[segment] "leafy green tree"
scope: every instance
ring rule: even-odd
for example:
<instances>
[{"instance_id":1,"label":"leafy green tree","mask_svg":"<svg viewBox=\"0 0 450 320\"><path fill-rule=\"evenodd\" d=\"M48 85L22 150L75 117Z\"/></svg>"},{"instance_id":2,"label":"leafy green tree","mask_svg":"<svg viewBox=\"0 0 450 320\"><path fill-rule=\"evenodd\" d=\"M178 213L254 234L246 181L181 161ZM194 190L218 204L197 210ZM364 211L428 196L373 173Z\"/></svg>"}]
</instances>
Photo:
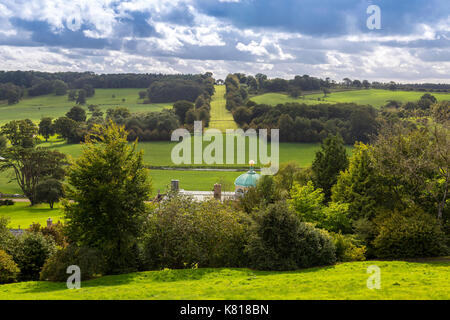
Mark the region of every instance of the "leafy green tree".
<instances>
[{"instance_id":1,"label":"leafy green tree","mask_svg":"<svg viewBox=\"0 0 450 320\"><path fill-rule=\"evenodd\" d=\"M295 182L293 186L290 193L291 198L288 202L295 210L299 215L302 221L309 222L317 222L323 220L323 213L322 211L323 207L324 195L321 189L315 189L313 184L310 180L306 186L302 186Z\"/></svg>"},{"instance_id":2,"label":"leafy green tree","mask_svg":"<svg viewBox=\"0 0 450 320\"><path fill-rule=\"evenodd\" d=\"M68 100L71 101L75 101L77 97L77 93L76 90L70 90L68 93Z\"/></svg>"},{"instance_id":3,"label":"leafy green tree","mask_svg":"<svg viewBox=\"0 0 450 320\"><path fill-rule=\"evenodd\" d=\"M73 163L68 172L68 181L67 198L74 201L64 203L64 208L69 239L83 246L100 249L104 255L108 266L107 273L114 273L130 271L129 262L133 255L132 249L136 246L146 214L145 201L149 199L151 192L151 182L143 162L143 153L137 151L137 143L128 144L126 130L111 121L107 127L94 126L92 134L87 136L82 155Z\"/></svg>"},{"instance_id":4,"label":"leafy green tree","mask_svg":"<svg viewBox=\"0 0 450 320\"><path fill-rule=\"evenodd\" d=\"M75 121L67 117L61 117L57 119L56 119L54 123L54 126L55 132L70 143L80 142L80 138L77 131L79 127L79 124Z\"/></svg>"},{"instance_id":5,"label":"leafy green tree","mask_svg":"<svg viewBox=\"0 0 450 320\"><path fill-rule=\"evenodd\" d=\"M363 143L357 143L349 162L349 166L347 170L341 172L337 180L336 184L332 189L332 201L346 203L349 205L349 214L352 219L357 220L361 218L365 218L372 219L375 215L376 207L390 202L390 198L387 193L383 191L383 183L375 170L371 153L371 148Z\"/></svg>"},{"instance_id":6,"label":"leafy green tree","mask_svg":"<svg viewBox=\"0 0 450 320\"><path fill-rule=\"evenodd\" d=\"M0 132L3 135L9 140L12 146L19 146L25 148L31 148L35 146L36 142L36 136L38 133L38 128L31 120L27 119L25 120L15 120L8 123L2 126Z\"/></svg>"},{"instance_id":7,"label":"leafy green tree","mask_svg":"<svg viewBox=\"0 0 450 320\"><path fill-rule=\"evenodd\" d=\"M235 121L237 123L241 126L250 122L251 118L251 111L246 107L242 106L234 109L232 113Z\"/></svg>"},{"instance_id":8,"label":"leafy green tree","mask_svg":"<svg viewBox=\"0 0 450 320\"><path fill-rule=\"evenodd\" d=\"M194 107L193 103L190 102L185 100L180 100L182 101L177 101L173 106L173 111L174 109L175 113L179 118L181 123L185 124L185 119L187 111L188 111L195 108Z\"/></svg>"},{"instance_id":9,"label":"leafy green tree","mask_svg":"<svg viewBox=\"0 0 450 320\"><path fill-rule=\"evenodd\" d=\"M86 112L82 107L78 106L75 106L71 108L70 111L66 113L66 117L67 117L77 122L82 122L86 121Z\"/></svg>"},{"instance_id":10,"label":"leafy green tree","mask_svg":"<svg viewBox=\"0 0 450 320\"><path fill-rule=\"evenodd\" d=\"M106 122L111 120L117 124L122 125L125 123L126 119L130 117L132 115L131 114L128 108L124 107L118 107L114 108L111 108L107 110L106 118Z\"/></svg>"},{"instance_id":11,"label":"leafy green tree","mask_svg":"<svg viewBox=\"0 0 450 320\"><path fill-rule=\"evenodd\" d=\"M315 159L312 165L313 174L313 181L316 188L321 188L325 195L325 201L329 201L331 194L331 188L336 184L339 173L348 167L348 160L345 147L344 146L342 138L339 136L329 136L322 142L321 149L316 154Z\"/></svg>"},{"instance_id":12,"label":"leafy green tree","mask_svg":"<svg viewBox=\"0 0 450 320\"><path fill-rule=\"evenodd\" d=\"M85 90L83 89L82 89L78 91L77 99L76 100L76 104L80 104L82 105L86 104L86 99L87 95Z\"/></svg>"},{"instance_id":13,"label":"leafy green tree","mask_svg":"<svg viewBox=\"0 0 450 320\"><path fill-rule=\"evenodd\" d=\"M55 91L55 95L60 96L67 94L68 86L64 81L60 80L55 80L53 83L53 87Z\"/></svg>"},{"instance_id":14,"label":"leafy green tree","mask_svg":"<svg viewBox=\"0 0 450 320\"><path fill-rule=\"evenodd\" d=\"M51 209L53 209L55 203L59 202L59 201L64 195L63 185L59 180L55 179L47 179L40 183L36 187L36 202L43 202L48 203Z\"/></svg>"},{"instance_id":15,"label":"leafy green tree","mask_svg":"<svg viewBox=\"0 0 450 320\"><path fill-rule=\"evenodd\" d=\"M48 138L54 134L55 134L55 127L54 129L52 118L48 117L44 117L46 118L42 118L39 124L39 129L38 133L41 135L48 141Z\"/></svg>"},{"instance_id":16,"label":"leafy green tree","mask_svg":"<svg viewBox=\"0 0 450 320\"><path fill-rule=\"evenodd\" d=\"M3 152L4 161L0 162L0 171L13 170L15 175L15 179L22 190L24 195L29 199L32 206L38 203L36 196L36 188L39 183L45 179L50 178L61 180L64 176L64 166L66 162L66 156L60 152L43 148L24 148L20 146L12 146Z\"/></svg>"}]
</instances>

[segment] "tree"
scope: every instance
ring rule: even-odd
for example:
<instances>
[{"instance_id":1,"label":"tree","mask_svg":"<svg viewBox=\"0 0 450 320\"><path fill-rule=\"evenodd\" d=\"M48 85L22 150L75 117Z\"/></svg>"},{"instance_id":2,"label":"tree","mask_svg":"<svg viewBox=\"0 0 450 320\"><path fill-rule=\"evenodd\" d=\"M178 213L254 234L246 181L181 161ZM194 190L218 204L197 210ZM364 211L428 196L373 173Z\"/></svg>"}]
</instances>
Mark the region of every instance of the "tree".
<instances>
[{"instance_id":1,"label":"tree","mask_svg":"<svg viewBox=\"0 0 450 320\"><path fill-rule=\"evenodd\" d=\"M249 109L250 108L245 107L241 106L243 107L238 107L233 110L232 114L235 121L237 123L241 126L250 122L252 113L251 112Z\"/></svg>"},{"instance_id":2,"label":"tree","mask_svg":"<svg viewBox=\"0 0 450 320\"><path fill-rule=\"evenodd\" d=\"M363 85L365 89L369 89L370 87L370 82L367 80L363 80L362 85Z\"/></svg>"},{"instance_id":3,"label":"tree","mask_svg":"<svg viewBox=\"0 0 450 320\"><path fill-rule=\"evenodd\" d=\"M53 125L52 118L48 117L44 118L43 117L39 124L39 129L38 133L41 135L48 141L48 138L54 134L55 134L55 130Z\"/></svg>"},{"instance_id":4,"label":"tree","mask_svg":"<svg viewBox=\"0 0 450 320\"><path fill-rule=\"evenodd\" d=\"M75 101L77 96L76 90L70 90L68 94L68 100L71 101Z\"/></svg>"},{"instance_id":5,"label":"tree","mask_svg":"<svg viewBox=\"0 0 450 320\"><path fill-rule=\"evenodd\" d=\"M377 206L389 203L391 199L383 190L382 182L378 176L373 165L373 161L370 147L362 143L357 143L349 162L349 166L347 170L341 172L336 183L332 189L332 200L335 202L340 202L349 204L349 215L354 221L363 218L372 219L375 215Z\"/></svg>"},{"instance_id":6,"label":"tree","mask_svg":"<svg viewBox=\"0 0 450 320\"><path fill-rule=\"evenodd\" d=\"M42 148L24 148L20 146L12 146L3 153L4 161L0 162L0 171L13 170L15 175L15 179L22 190L24 195L30 200L32 206L37 203L36 192L37 185L46 178L52 178L60 180L64 177L64 166L66 162L66 156L60 152Z\"/></svg>"},{"instance_id":7,"label":"tree","mask_svg":"<svg viewBox=\"0 0 450 320\"><path fill-rule=\"evenodd\" d=\"M86 112L82 107L78 106L75 106L71 108L69 112L66 113L66 117L73 120L77 122L82 122L86 121Z\"/></svg>"},{"instance_id":8,"label":"tree","mask_svg":"<svg viewBox=\"0 0 450 320\"><path fill-rule=\"evenodd\" d=\"M77 129L77 124L74 120L67 117L61 117L57 119L56 119L54 123L54 126L55 132L65 139L69 139L73 134L73 131Z\"/></svg>"},{"instance_id":9,"label":"tree","mask_svg":"<svg viewBox=\"0 0 450 320\"><path fill-rule=\"evenodd\" d=\"M43 181L36 186L36 202L41 203L39 202L44 202L49 204L50 208L53 209L54 203L58 202L64 196L63 185L59 180L50 178Z\"/></svg>"},{"instance_id":10,"label":"tree","mask_svg":"<svg viewBox=\"0 0 450 320\"><path fill-rule=\"evenodd\" d=\"M147 97L147 92L145 91L139 91L139 99L145 99L146 95Z\"/></svg>"},{"instance_id":11,"label":"tree","mask_svg":"<svg viewBox=\"0 0 450 320\"><path fill-rule=\"evenodd\" d=\"M378 136L373 148L374 162L375 168L386 182L385 183L396 197L392 202L396 202L396 208L403 209L409 207L411 203L421 208L426 212L436 212L439 220L443 220L446 207L450 182L450 131L448 127L437 125L433 127L423 127L419 129L407 128L396 125L391 127L385 127Z\"/></svg>"},{"instance_id":12,"label":"tree","mask_svg":"<svg viewBox=\"0 0 450 320\"><path fill-rule=\"evenodd\" d=\"M68 181L67 198L74 201L64 203L64 209L69 239L83 246L99 249L105 257L108 267L107 273L115 273L123 271L129 271L129 262L134 256L132 249L136 244L145 218L146 210L145 201L149 199L151 192L151 182L143 162L143 151L137 151L137 143L128 144L126 130L111 121L107 127L94 126L92 134L87 137L83 149L82 155L73 163L68 172Z\"/></svg>"},{"instance_id":13,"label":"tree","mask_svg":"<svg viewBox=\"0 0 450 320\"><path fill-rule=\"evenodd\" d=\"M184 100L179 100L181 101L177 101L173 106L173 111L174 109L175 113L179 118L181 123L185 124L185 119L187 111L194 108L193 102L192 104L191 102Z\"/></svg>"},{"instance_id":14,"label":"tree","mask_svg":"<svg viewBox=\"0 0 450 320\"><path fill-rule=\"evenodd\" d=\"M60 96L65 95L67 92L68 88L67 84L64 81L60 80L56 80L53 82L53 86L55 91L55 95Z\"/></svg>"},{"instance_id":15,"label":"tree","mask_svg":"<svg viewBox=\"0 0 450 320\"><path fill-rule=\"evenodd\" d=\"M86 97L90 97L94 96L95 92L95 90L93 86L89 84L85 84L83 87L83 89L86 93Z\"/></svg>"},{"instance_id":16,"label":"tree","mask_svg":"<svg viewBox=\"0 0 450 320\"><path fill-rule=\"evenodd\" d=\"M324 94L324 97L326 97L332 92L327 88L323 88L322 90Z\"/></svg>"},{"instance_id":17,"label":"tree","mask_svg":"<svg viewBox=\"0 0 450 320\"><path fill-rule=\"evenodd\" d=\"M35 146L36 142L36 136L38 132L38 128L31 120L27 119L25 120L15 120L8 123L2 126L0 133L6 137L10 142L12 146L19 146L25 148L31 148Z\"/></svg>"},{"instance_id":18,"label":"tree","mask_svg":"<svg viewBox=\"0 0 450 320\"><path fill-rule=\"evenodd\" d=\"M79 104L84 105L86 102L86 97L87 95L85 90L83 89L82 89L78 91L78 95L76 100L76 104Z\"/></svg>"},{"instance_id":19,"label":"tree","mask_svg":"<svg viewBox=\"0 0 450 320\"><path fill-rule=\"evenodd\" d=\"M313 180L315 187L323 189L325 196L325 201L329 201L331 194L331 188L336 183L339 173L348 167L348 160L345 147L344 146L342 138L339 136L329 136L322 142L321 149L316 154L315 159L312 165L313 175L314 173Z\"/></svg>"}]
</instances>

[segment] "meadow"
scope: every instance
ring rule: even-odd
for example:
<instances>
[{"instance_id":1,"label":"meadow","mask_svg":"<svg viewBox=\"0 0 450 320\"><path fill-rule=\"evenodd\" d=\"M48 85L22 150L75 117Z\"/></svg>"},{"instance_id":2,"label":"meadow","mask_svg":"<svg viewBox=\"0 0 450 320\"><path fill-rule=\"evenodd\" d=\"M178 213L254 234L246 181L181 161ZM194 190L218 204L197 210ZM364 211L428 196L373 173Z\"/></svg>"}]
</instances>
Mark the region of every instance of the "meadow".
<instances>
[{"instance_id":1,"label":"meadow","mask_svg":"<svg viewBox=\"0 0 450 320\"><path fill-rule=\"evenodd\" d=\"M55 224L58 221L63 221L63 213L60 208L59 204L55 204L54 209L50 209L47 204L42 204L31 207L28 202L17 202L11 206L0 206L0 217L5 217L9 219L8 227L16 229L20 228L23 229L27 228L33 223L38 223L45 227L48 218L52 219Z\"/></svg>"},{"instance_id":2,"label":"meadow","mask_svg":"<svg viewBox=\"0 0 450 320\"><path fill-rule=\"evenodd\" d=\"M171 158L172 149L177 145L177 142L161 141L156 141L152 142L142 142L138 143L138 148L144 151L144 163L149 166L166 167L176 167ZM320 143L282 143L279 144L279 151L280 163L295 161L302 167L306 167L311 165L316 153L320 148ZM82 144L66 144L63 140L58 140L40 144L41 147L46 147L57 150L76 159L82 152ZM191 159L191 164L180 164L179 167L193 166L224 167L246 167L249 160L255 160L257 165L260 159L250 159L248 144L248 138L246 142L245 159L245 163L232 165L226 164L226 149L225 142L226 137L224 134L223 139L224 143L223 154L223 160L224 164L218 164L208 165L204 163L198 165L194 164L194 153L192 150ZM347 145L347 151L350 156L353 148ZM235 142L235 153L234 151L235 160L237 160L237 145ZM212 142L203 142L203 149L204 149ZM270 156L270 142L268 142L268 152ZM191 144L195 143L192 138Z\"/></svg>"},{"instance_id":3,"label":"meadow","mask_svg":"<svg viewBox=\"0 0 450 320\"><path fill-rule=\"evenodd\" d=\"M363 105L371 105L374 107L378 108L386 104L390 100L394 100L402 102L417 101L425 92L403 91L396 91L375 89L361 90L355 90L335 92L330 93L325 99L323 93L309 94L305 95L305 99L301 98L293 98L286 94L278 93L268 93L252 97L251 100L257 103L263 104L274 105L295 102L308 104L331 103L351 102ZM442 93L430 93L440 101L443 100L450 100L450 94ZM319 97L321 101L317 100Z\"/></svg>"},{"instance_id":4,"label":"meadow","mask_svg":"<svg viewBox=\"0 0 450 320\"><path fill-rule=\"evenodd\" d=\"M75 105L75 101L69 101L67 95L61 96L57 96L52 94L35 97L27 97L23 99L18 103L13 105L9 105L3 101L0 105L0 124L6 123L10 121L27 118L33 121L38 122L41 118L46 117L56 118L64 115ZM99 106L104 113L108 108L112 108L118 106L126 107L132 112L159 111L165 108L172 108L172 103L142 104L143 100L139 100L139 91L146 90L137 88L127 89L120 89L96 89L94 97L88 97L86 105L94 104Z\"/></svg>"},{"instance_id":5,"label":"meadow","mask_svg":"<svg viewBox=\"0 0 450 320\"><path fill-rule=\"evenodd\" d=\"M226 109L226 100L224 96L226 87L222 85L223 86L215 86L215 93L212 98L210 114L211 116L209 127L218 129L223 132L227 129L237 129L237 125L234 120L232 113Z\"/></svg>"},{"instance_id":6,"label":"meadow","mask_svg":"<svg viewBox=\"0 0 450 320\"><path fill-rule=\"evenodd\" d=\"M59 299L74 300L121 299L119 300L135 299L139 300L150 299L154 300L163 299L177 300L218 299L255 300L284 299L288 300L309 299L362 299L366 300L393 299L433 299L448 300L450 296L450 258L417 262L391 261L369 261L344 263L326 267L320 267L288 272L268 272L245 269L195 269L151 271L104 277L80 283L82 288L75 290L68 290L65 283L40 282L40 281L0 285L0 299L13 300L17 299L32 300L42 299L47 300ZM366 284L368 279L367 268L371 265L377 265L381 271L381 289L368 289Z\"/></svg>"}]
</instances>

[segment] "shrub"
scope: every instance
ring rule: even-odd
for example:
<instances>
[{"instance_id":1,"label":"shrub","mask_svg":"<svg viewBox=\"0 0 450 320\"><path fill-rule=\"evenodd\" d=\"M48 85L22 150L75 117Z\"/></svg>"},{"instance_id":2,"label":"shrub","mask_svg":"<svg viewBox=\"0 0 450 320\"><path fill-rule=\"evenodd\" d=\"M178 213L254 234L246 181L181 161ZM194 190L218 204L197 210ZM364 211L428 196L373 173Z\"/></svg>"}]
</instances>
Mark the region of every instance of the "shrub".
<instances>
[{"instance_id":1,"label":"shrub","mask_svg":"<svg viewBox=\"0 0 450 320\"><path fill-rule=\"evenodd\" d=\"M409 208L402 211L397 210L384 212L378 215L374 222L377 228L377 235L373 243L376 255L381 258L407 258L437 256L448 254L448 248L446 244L447 239L438 221L432 216L424 212L417 208Z\"/></svg>"},{"instance_id":2,"label":"shrub","mask_svg":"<svg viewBox=\"0 0 450 320\"><path fill-rule=\"evenodd\" d=\"M4 250L0 250L0 284L8 283L13 282L16 280L18 275L20 271L17 265L13 260L11 256L7 254Z\"/></svg>"},{"instance_id":3,"label":"shrub","mask_svg":"<svg viewBox=\"0 0 450 320\"><path fill-rule=\"evenodd\" d=\"M54 241L50 238L46 237L39 233L27 233L19 239L16 250L13 256L14 260L21 269L20 280L39 280L39 274L46 260L54 253L56 249Z\"/></svg>"},{"instance_id":4,"label":"shrub","mask_svg":"<svg viewBox=\"0 0 450 320\"><path fill-rule=\"evenodd\" d=\"M49 227L47 226L43 227L38 223L33 223L27 231L29 232L40 233L47 237L51 237L55 243L57 245L61 247L66 247L67 245L67 238L64 233L64 228L63 224L59 221L55 224L53 224Z\"/></svg>"},{"instance_id":5,"label":"shrub","mask_svg":"<svg viewBox=\"0 0 450 320\"><path fill-rule=\"evenodd\" d=\"M247 238L247 230L246 215L233 209L227 204L223 204L215 200L196 202L189 198L176 196L164 203L150 215L144 243L144 251L148 268L184 268L196 265L200 267L239 267L245 265L244 248Z\"/></svg>"},{"instance_id":6,"label":"shrub","mask_svg":"<svg viewBox=\"0 0 450 320\"><path fill-rule=\"evenodd\" d=\"M40 280L57 281L66 281L69 275L67 273L67 268L72 265L80 266L81 274L81 280L88 280L93 278L102 274L104 269L104 263L98 250L87 248L80 248L72 245L59 250L51 257L45 263L40 274Z\"/></svg>"},{"instance_id":7,"label":"shrub","mask_svg":"<svg viewBox=\"0 0 450 320\"><path fill-rule=\"evenodd\" d=\"M336 250L336 257L337 261L343 262L354 261L363 261L367 258L365 257L366 247L360 244L360 242L356 240L353 236L349 235L343 235L339 233L332 233L333 242L335 246Z\"/></svg>"},{"instance_id":8,"label":"shrub","mask_svg":"<svg viewBox=\"0 0 450 320\"><path fill-rule=\"evenodd\" d=\"M8 199L3 199L5 200L0 200L0 206L4 206L2 205L7 206L13 205L16 203L12 200Z\"/></svg>"},{"instance_id":9,"label":"shrub","mask_svg":"<svg viewBox=\"0 0 450 320\"><path fill-rule=\"evenodd\" d=\"M325 231L314 228L311 224L301 222L299 218L288 206L284 201L269 205L266 209L264 209L258 212L255 216L249 243L246 249L250 262L250 266L256 269L269 270L293 270L298 268L302 268L332 264L336 261L334 245L329 235Z\"/></svg>"}]
</instances>

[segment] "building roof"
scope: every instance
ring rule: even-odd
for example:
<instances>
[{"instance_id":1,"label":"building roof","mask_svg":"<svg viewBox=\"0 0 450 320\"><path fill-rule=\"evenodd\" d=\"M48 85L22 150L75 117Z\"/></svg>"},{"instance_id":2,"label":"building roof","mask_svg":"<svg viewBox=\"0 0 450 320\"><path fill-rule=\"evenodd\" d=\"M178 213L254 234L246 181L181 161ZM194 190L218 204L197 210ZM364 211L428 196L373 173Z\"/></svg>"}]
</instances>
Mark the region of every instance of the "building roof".
<instances>
[{"instance_id":1,"label":"building roof","mask_svg":"<svg viewBox=\"0 0 450 320\"><path fill-rule=\"evenodd\" d=\"M235 183L234 181L235 186L243 187L247 188L252 187L256 187L257 182L260 178L260 174L256 173L253 168L253 166L251 166L249 171L248 172L243 174L236 178Z\"/></svg>"}]
</instances>

